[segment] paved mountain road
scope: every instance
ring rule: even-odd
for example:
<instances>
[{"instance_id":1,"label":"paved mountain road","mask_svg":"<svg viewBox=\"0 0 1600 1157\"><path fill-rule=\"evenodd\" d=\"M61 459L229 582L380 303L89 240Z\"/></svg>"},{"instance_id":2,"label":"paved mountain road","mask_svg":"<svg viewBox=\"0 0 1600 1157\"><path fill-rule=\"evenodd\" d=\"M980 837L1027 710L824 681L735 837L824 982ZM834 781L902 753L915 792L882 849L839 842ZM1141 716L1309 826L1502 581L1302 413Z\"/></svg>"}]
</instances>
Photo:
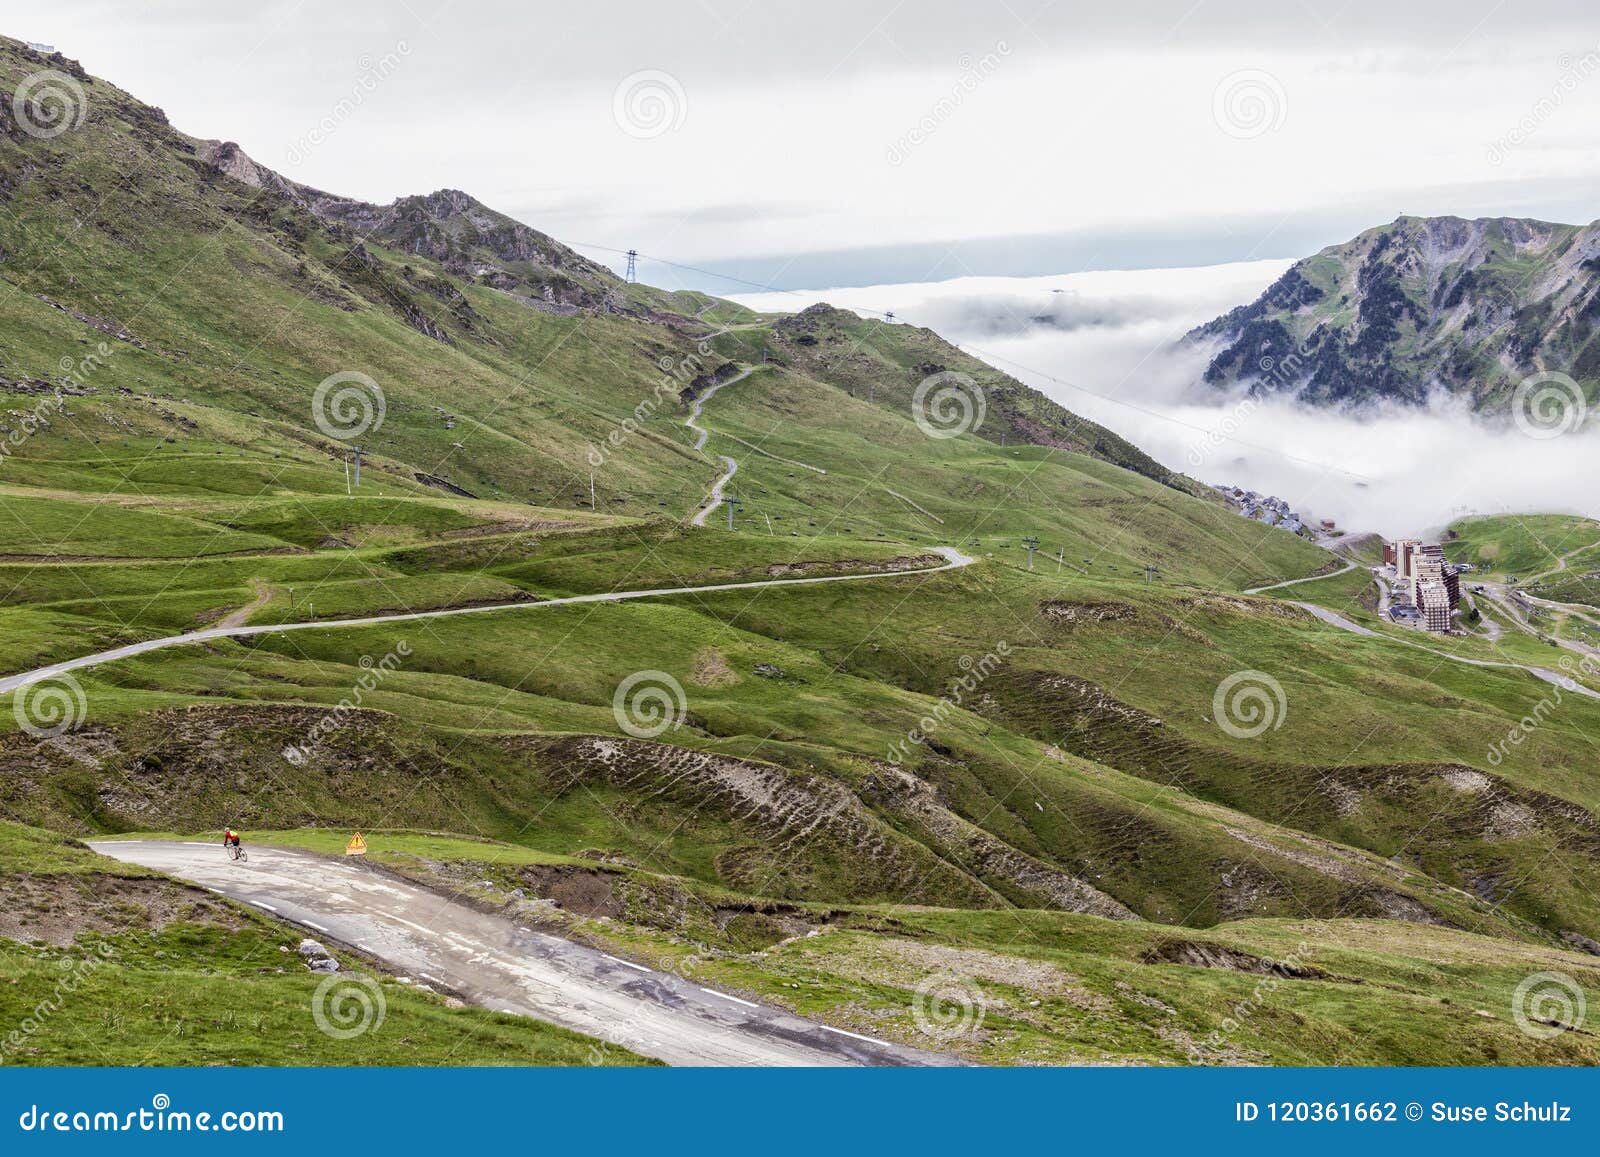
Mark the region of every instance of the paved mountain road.
<instances>
[{"instance_id":1,"label":"paved mountain road","mask_svg":"<svg viewBox=\"0 0 1600 1157\"><path fill-rule=\"evenodd\" d=\"M690 415L685 419L684 425L696 432L697 436L694 446L695 451L703 450L711 432L698 424L705 403L721 389L744 379L753 372L754 367L750 367L723 381L715 384L693 402ZM721 504L725 487L738 471L738 463L733 457L720 456L726 470L714 483L708 499L691 519L691 525L704 526L708 516Z\"/></svg>"},{"instance_id":2,"label":"paved mountain road","mask_svg":"<svg viewBox=\"0 0 1600 1157\"><path fill-rule=\"evenodd\" d=\"M1325 623L1351 633L1423 651L1457 663L1483 668L1500 668L1522 670L1545 682L1564 690L1594 699L1600 699L1600 693L1578 682L1568 675L1548 668L1506 661L1494 661L1471 658L1377 632L1324 607L1303 601L1292 604L1309 612Z\"/></svg>"},{"instance_id":3,"label":"paved mountain road","mask_svg":"<svg viewBox=\"0 0 1600 1157\"><path fill-rule=\"evenodd\" d=\"M1345 574L1355 569L1359 564L1352 560L1347 560L1344 566L1338 570L1304 577L1245 590L1245 595L1256 595L1269 591L1291 586L1323 580Z\"/></svg>"},{"instance_id":4,"label":"paved mountain road","mask_svg":"<svg viewBox=\"0 0 1600 1157\"><path fill-rule=\"evenodd\" d=\"M721 1066L907 1066L956 1064L953 1058L849 1033L628 962L473 908L369 865L301 850L251 845L247 864L229 860L218 843L106 840L89 844L101 854L150 867L208 888L308 929L310 936L355 947L399 974L494 1010L533 1017L595 1036L674 1065Z\"/></svg>"},{"instance_id":5,"label":"paved mountain road","mask_svg":"<svg viewBox=\"0 0 1600 1157\"><path fill-rule=\"evenodd\" d=\"M898 576L931 574L968 566L977 560L950 547L933 546L927 549L948 559L944 566L853 575L829 575L795 578L762 580L569 596L538 601L398 613L357 618L294 623L210 628L130 644L0 678L0 694L11 692L26 685L73 671L158 650L224 638L260 635L295 630L333 629L496 612L526 612L548 607L600 602L611 602L685 594L850 581L882 580Z\"/></svg>"}]
</instances>

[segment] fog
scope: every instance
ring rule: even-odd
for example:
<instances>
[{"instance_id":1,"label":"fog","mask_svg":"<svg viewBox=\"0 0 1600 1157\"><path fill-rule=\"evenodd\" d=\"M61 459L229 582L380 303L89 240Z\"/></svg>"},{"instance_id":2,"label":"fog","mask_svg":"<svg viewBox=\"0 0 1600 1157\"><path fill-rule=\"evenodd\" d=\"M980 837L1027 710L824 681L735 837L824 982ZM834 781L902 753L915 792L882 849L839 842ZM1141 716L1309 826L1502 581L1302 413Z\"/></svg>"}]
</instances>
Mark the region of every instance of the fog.
<instances>
[{"instance_id":1,"label":"fog","mask_svg":"<svg viewBox=\"0 0 1600 1157\"><path fill-rule=\"evenodd\" d=\"M1220 393L1200 383L1209 351L1177 340L1196 325L1252 300L1291 263L1273 260L1188 269L1091 272L1032 278L973 277L941 282L745 295L736 300L765 311L792 311L819 300L865 312L893 310L897 324L927 325L973 355L1025 381L1065 406L1118 432L1168 466L1210 483L1230 483L1282 497L1306 517L1335 519L1342 528L1377 531L1391 537L1437 531L1455 518L1472 513L1574 512L1600 517L1600 442L1591 428L1550 438L1533 437L1509 421L1481 420L1452 398L1437 396L1426 409L1390 406L1359 416L1303 406L1289 397L1250 398L1243 393Z\"/></svg>"}]
</instances>

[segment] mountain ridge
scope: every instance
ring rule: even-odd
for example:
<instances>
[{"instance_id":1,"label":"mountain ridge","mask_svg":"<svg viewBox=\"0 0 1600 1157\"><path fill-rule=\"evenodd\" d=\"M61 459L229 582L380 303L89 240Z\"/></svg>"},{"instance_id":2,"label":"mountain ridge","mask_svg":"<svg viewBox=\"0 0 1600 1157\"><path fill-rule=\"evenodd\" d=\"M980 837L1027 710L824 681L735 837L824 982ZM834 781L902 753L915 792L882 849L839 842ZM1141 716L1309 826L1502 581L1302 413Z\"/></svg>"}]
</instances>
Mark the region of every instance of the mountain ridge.
<instances>
[{"instance_id":1,"label":"mountain ridge","mask_svg":"<svg viewBox=\"0 0 1600 1157\"><path fill-rule=\"evenodd\" d=\"M1203 379L1209 386L1294 395L1314 405L1361 407L1387 400L1420 407L1439 391L1464 400L1476 411L1503 413L1521 379L1544 370L1568 374L1592 391L1600 373L1600 221L1582 226L1510 217L1401 217L1298 261L1255 300L1195 328L1182 341L1191 346L1212 347Z\"/></svg>"}]
</instances>

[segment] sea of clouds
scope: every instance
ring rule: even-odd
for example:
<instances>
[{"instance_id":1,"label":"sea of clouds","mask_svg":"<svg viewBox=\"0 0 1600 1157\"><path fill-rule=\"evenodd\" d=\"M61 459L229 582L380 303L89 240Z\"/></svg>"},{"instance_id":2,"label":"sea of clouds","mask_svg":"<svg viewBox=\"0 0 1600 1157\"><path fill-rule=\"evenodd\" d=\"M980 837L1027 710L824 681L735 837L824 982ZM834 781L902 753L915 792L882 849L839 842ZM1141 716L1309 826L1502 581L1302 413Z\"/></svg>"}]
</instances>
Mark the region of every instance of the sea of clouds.
<instances>
[{"instance_id":1,"label":"sea of clouds","mask_svg":"<svg viewBox=\"0 0 1600 1157\"><path fill-rule=\"evenodd\" d=\"M761 311L794 311L816 301L863 311L894 311L897 323L927 326L972 354L1039 389L1070 409L1115 430L1173 469L1211 483L1229 483L1280 496L1309 517L1335 519L1342 527L1398 535L1434 533L1461 515L1479 513L1571 512L1600 517L1600 417L1590 415L1586 427L1556 436L1535 437L1510 421L1476 418L1460 402L1441 395L1425 408L1385 406L1358 416L1302 405L1286 395L1259 398L1214 390L1200 381L1211 350L1179 341L1190 329L1254 298L1292 263L1284 259L1195 268L1092 272L1029 278L971 277L939 282L743 295L736 299Z\"/></svg>"}]
</instances>

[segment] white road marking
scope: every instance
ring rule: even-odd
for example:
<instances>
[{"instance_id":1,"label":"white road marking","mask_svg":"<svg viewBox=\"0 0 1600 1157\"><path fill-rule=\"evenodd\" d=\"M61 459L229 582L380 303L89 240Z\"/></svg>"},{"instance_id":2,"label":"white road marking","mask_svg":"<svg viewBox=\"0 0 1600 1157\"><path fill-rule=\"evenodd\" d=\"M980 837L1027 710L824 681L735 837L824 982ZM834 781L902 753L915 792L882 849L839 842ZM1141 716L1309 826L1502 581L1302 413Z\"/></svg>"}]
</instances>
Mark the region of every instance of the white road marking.
<instances>
[{"instance_id":1,"label":"white road marking","mask_svg":"<svg viewBox=\"0 0 1600 1157\"><path fill-rule=\"evenodd\" d=\"M700 987L700 991L709 995L734 1002L752 1008L759 1008L760 1006L753 1002L734 996L704 987Z\"/></svg>"},{"instance_id":2,"label":"white road marking","mask_svg":"<svg viewBox=\"0 0 1600 1157\"><path fill-rule=\"evenodd\" d=\"M315 930L325 934L329 934L329 929L313 921L306 919L302 923Z\"/></svg>"},{"instance_id":3,"label":"white road marking","mask_svg":"<svg viewBox=\"0 0 1600 1157\"><path fill-rule=\"evenodd\" d=\"M819 1026L824 1030L872 1044L889 1047L888 1042L840 1029L824 1024Z\"/></svg>"},{"instance_id":4,"label":"white road marking","mask_svg":"<svg viewBox=\"0 0 1600 1157\"><path fill-rule=\"evenodd\" d=\"M699 993L693 984L673 984L674 998L664 1001L606 968L620 964L652 981L667 979L646 966L532 930L526 940L502 917L451 905L434 917L426 915L439 896L422 888L398 884L384 893L360 892L349 906L330 903L330 876L319 857L308 855L254 871L252 892L271 901L232 896L270 915L277 902L301 924L308 916L329 929L328 938L352 944L388 965L400 981L424 991L474 993L483 1007L504 1009L507 1016L530 1016L650 1053L670 1063L688 1065L943 1064L949 1058L860 1038L877 1046L870 1055L845 1044L838 1036L817 1031L822 1026L777 1008L758 1006L752 1016L730 1015L725 1003L745 1003L727 993ZM202 886L236 887L236 869L216 856L216 848L154 841L137 847L95 840L92 848L185 877ZM483 950L451 964L454 982L416 969L423 960L445 963L440 953L453 941L471 944ZM421 923L406 916L425 915Z\"/></svg>"}]
</instances>

